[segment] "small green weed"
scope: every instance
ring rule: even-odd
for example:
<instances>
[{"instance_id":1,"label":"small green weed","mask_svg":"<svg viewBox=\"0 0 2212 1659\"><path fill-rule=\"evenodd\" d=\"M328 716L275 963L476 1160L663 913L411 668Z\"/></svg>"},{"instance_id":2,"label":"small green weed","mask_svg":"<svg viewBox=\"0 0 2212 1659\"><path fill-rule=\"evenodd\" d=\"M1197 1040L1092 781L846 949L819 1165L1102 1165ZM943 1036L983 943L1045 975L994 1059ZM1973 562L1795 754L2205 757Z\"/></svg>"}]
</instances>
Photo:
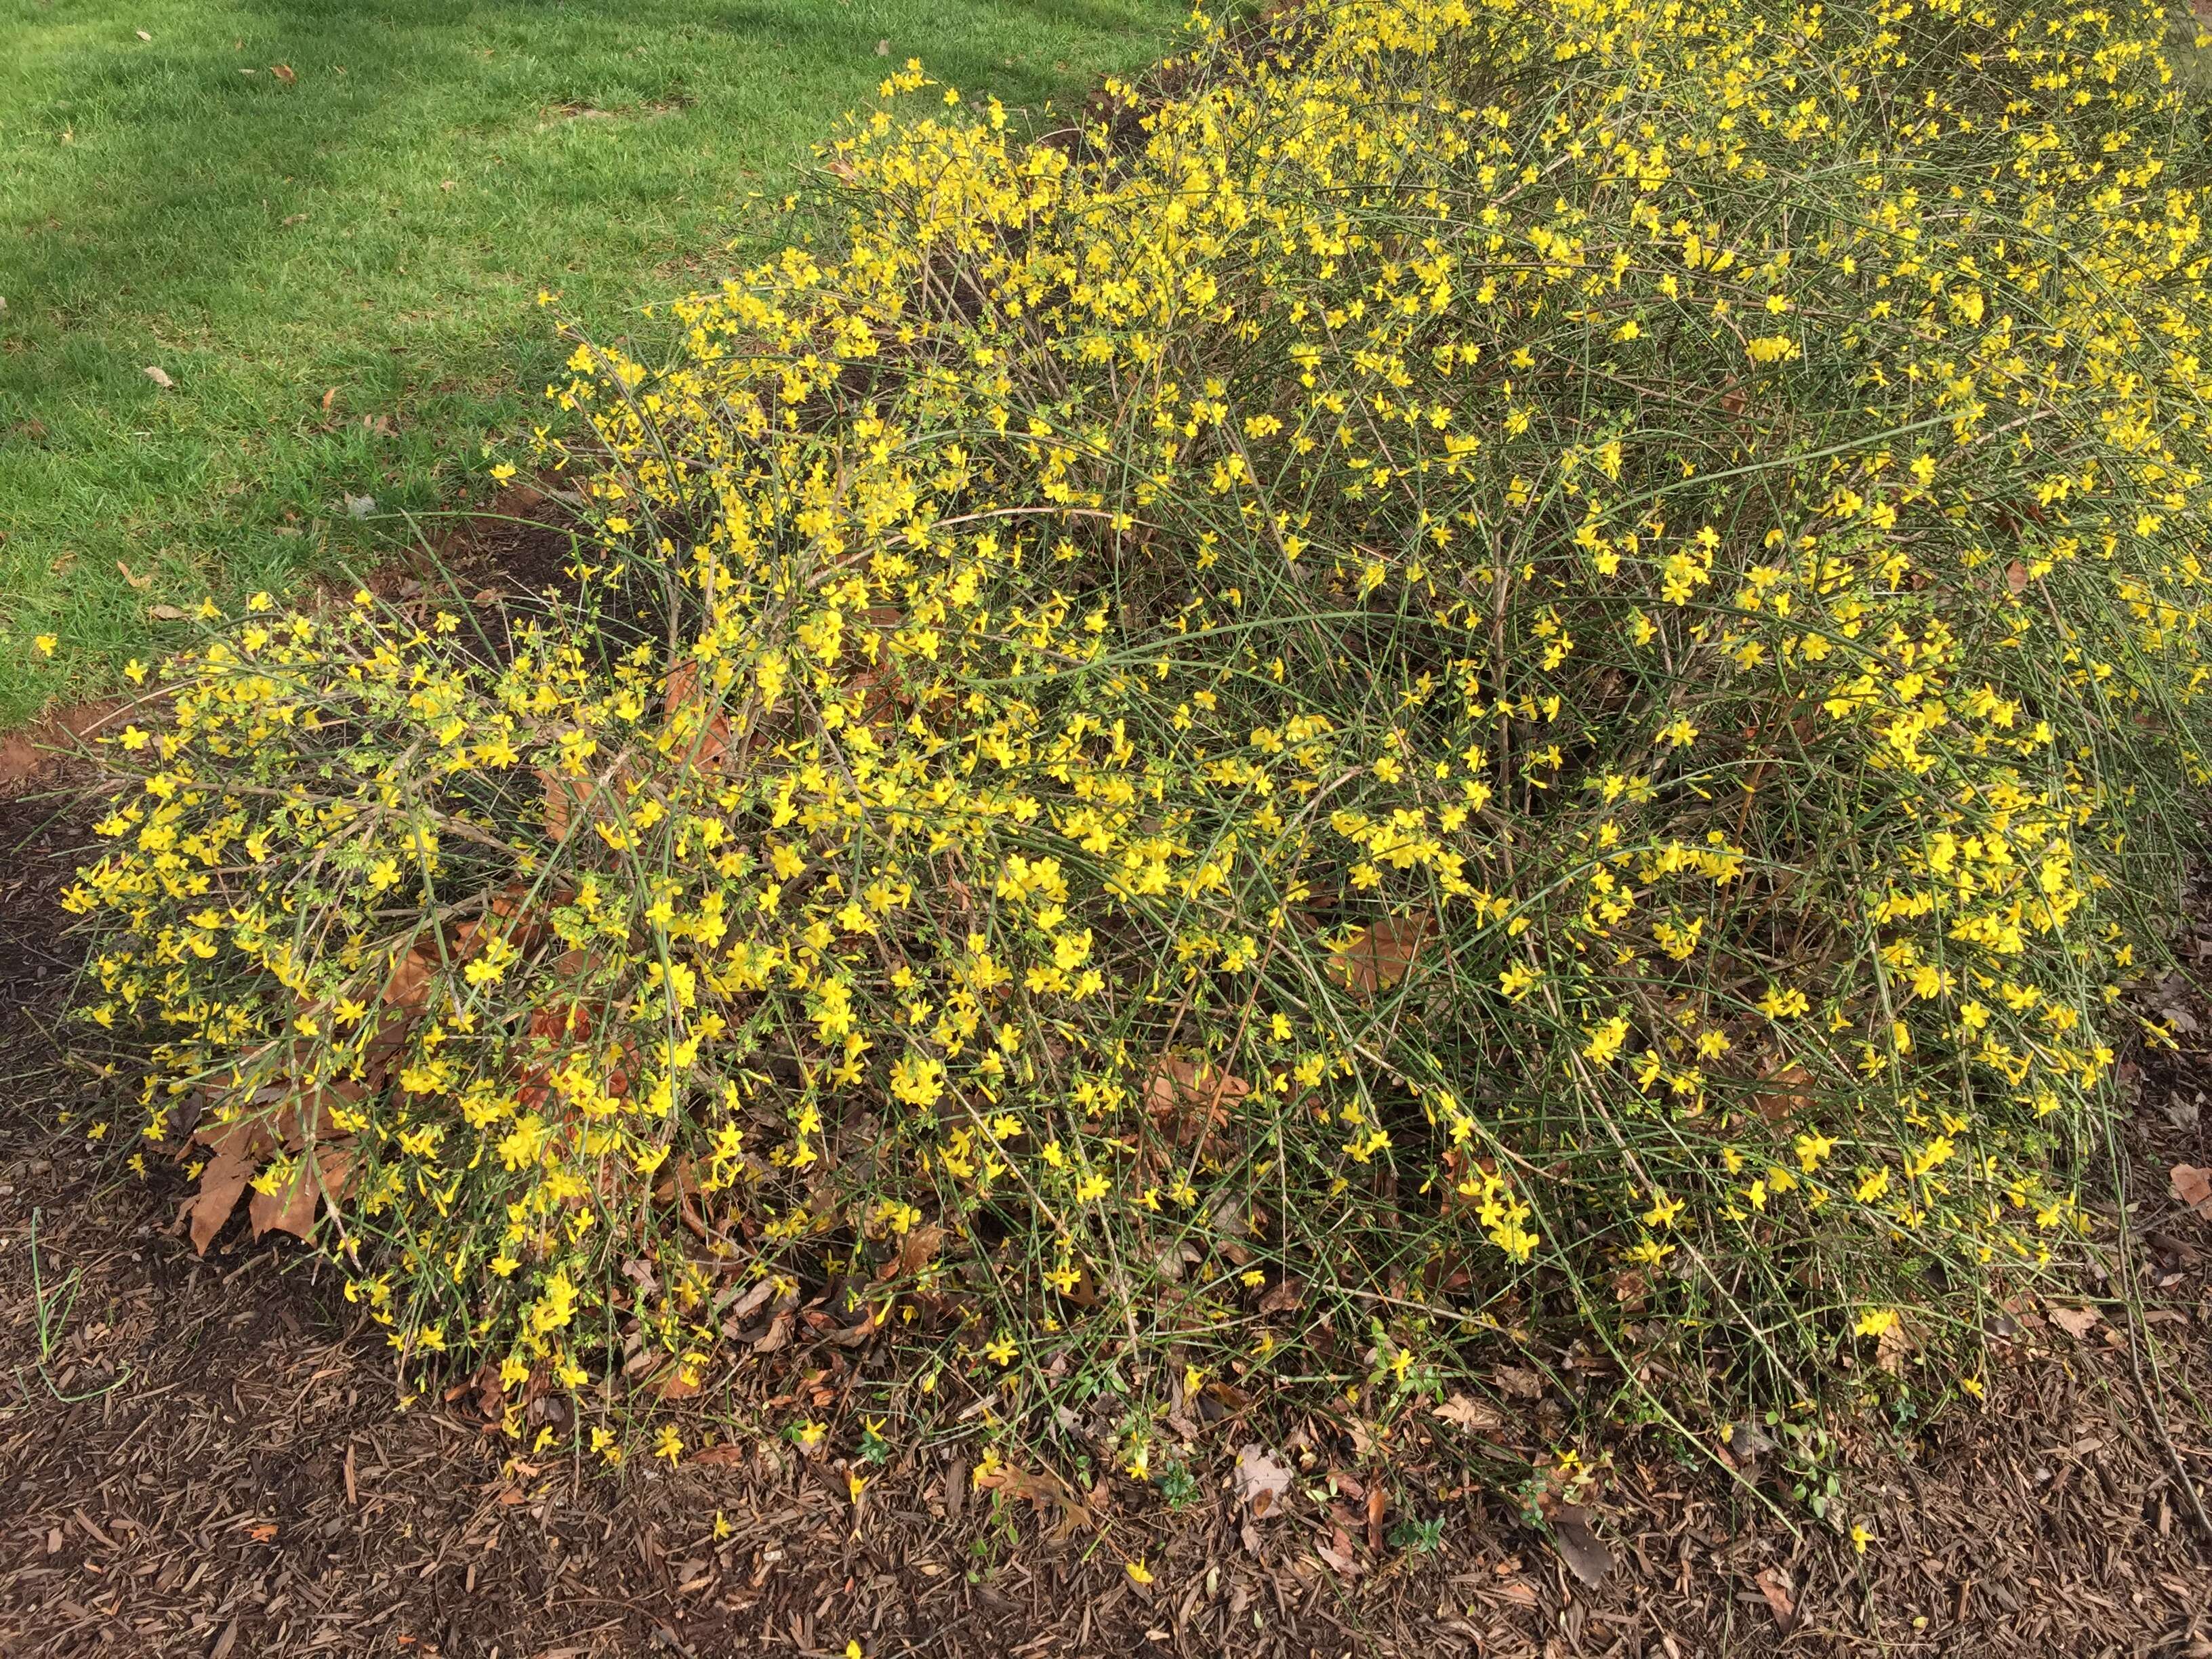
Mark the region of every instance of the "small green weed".
<instances>
[{"instance_id":1,"label":"small green weed","mask_svg":"<svg viewBox=\"0 0 2212 1659\"><path fill-rule=\"evenodd\" d=\"M133 1370L126 1363L112 1379L96 1389L65 1395L52 1376L51 1367L64 1344L82 1280L82 1269L73 1267L50 1287L46 1279L47 1267L38 1233L43 1212L33 1207L31 1217L28 1240L33 1289L33 1310L38 1345L38 1356L33 1363L42 1384L55 1400L67 1405L99 1398L125 1384ZM23 1386L22 1367L15 1368L19 1389Z\"/></svg>"}]
</instances>

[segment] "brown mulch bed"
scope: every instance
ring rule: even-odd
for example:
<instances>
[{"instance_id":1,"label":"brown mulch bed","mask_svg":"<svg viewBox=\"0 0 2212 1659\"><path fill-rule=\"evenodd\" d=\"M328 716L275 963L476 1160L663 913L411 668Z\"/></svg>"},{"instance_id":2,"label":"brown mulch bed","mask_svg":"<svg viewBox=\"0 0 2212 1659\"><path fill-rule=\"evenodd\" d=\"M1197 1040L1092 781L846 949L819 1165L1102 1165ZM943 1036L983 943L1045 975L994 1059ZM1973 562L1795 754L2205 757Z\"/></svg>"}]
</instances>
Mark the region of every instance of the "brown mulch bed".
<instances>
[{"instance_id":1,"label":"brown mulch bed","mask_svg":"<svg viewBox=\"0 0 2212 1659\"><path fill-rule=\"evenodd\" d=\"M2170 1166L2212 1164L2212 1011L2178 982L2158 994L2185 1014L2184 1052L2142 1060L2125 1149L2148 1321L2109 1298L2081 1337L2023 1308L1984 1409L1950 1412L1914 1435L1865 1426L1842 1449L1848 1510L1876 1534L1864 1556L1792 1504L1778 1467L1745 1470L1798 1520L1795 1532L1742 1487L1642 1432L1620 1431L1592 1521L1612 1565L1593 1587L1521 1520L1518 1502L1427 1456L1392 1470L1322 1437L1310 1449L1284 1514L1251 1521L1224 1480L1250 1428L1234 1418L1198 1430L1199 1494L1178 1511L1118 1478L1090 1493L1091 1525L1063 1528L1037 1505L973 1487L974 1440L936 1419L852 1502L837 1453L859 1431L842 1424L820 1455L739 1436L718 1463L668 1468L639 1452L618 1474L559 1452L520 1459L459 1395L399 1408L392 1373L325 1267L291 1243L219 1244L201 1261L172 1228L180 1190L135 1178L85 1131L117 1085L62 1048L57 1030L74 948L52 903L86 842L82 814L21 795L0 809L0 1655L459 1655L562 1659L620 1654L921 1655L1531 1655L1653 1659L1758 1653L2212 1656L2212 1568L2173 1466L2212 1489L2212 1225L2170 1198ZM1391 1542L1359 1500L1364 1477L1395 1504L1445 1521L1443 1547L1425 1556Z\"/></svg>"}]
</instances>

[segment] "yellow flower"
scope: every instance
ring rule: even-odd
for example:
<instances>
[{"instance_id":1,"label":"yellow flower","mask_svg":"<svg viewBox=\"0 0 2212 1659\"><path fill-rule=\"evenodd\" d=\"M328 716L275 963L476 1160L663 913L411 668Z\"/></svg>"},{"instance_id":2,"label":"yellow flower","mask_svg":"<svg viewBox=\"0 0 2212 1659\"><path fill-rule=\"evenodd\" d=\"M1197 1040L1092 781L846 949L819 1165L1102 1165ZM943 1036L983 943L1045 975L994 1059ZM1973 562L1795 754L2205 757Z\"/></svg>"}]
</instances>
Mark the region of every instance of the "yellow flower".
<instances>
[{"instance_id":1,"label":"yellow flower","mask_svg":"<svg viewBox=\"0 0 2212 1659\"><path fill-rule=\"evenodd\" d=\"M58 643L58 635L50 633L36 635L33 643L42 656L52 657Z\"/></svg>"},{"instance_id":2,"label":"yellow flower","mask_svg":"<svg viewBox=\"0 0 2212 1659\"><path fill-rule=\"evenodd\" d=\"M1154 1576L1142 1559L1124 1561L1125 1571L1132 1582L1140 1586L1150 1585L1154 1582Z\"/></svg>"},{"instance_id":3,"label":"yellow flower","mask_svg":"<svg viewBox=\"0 0 2212 1659\"><path fill-rule=\"evenodd\" d=\"M911 1105L925 1108L934 1104L943 1093L944 1066L938 1060L915 1053L893 1065L890 1080L891 1091L896 1098Z\"/></svg>"},{"instance_id":4,"label":"yellow flower","mask_svg":"<svg viewBox=\"0 0 2212 1659\"><path fill-rule=\"evenodd\" d=\"M1803 992L1796 988L1770 985L1757 1005L1759 1011L1771 1019L1781 1019L1796 1017L1806 1012L1810 1005Z\"/></svg>"},{"instance_id":5,"label":"yellow flower","mask_svg":"<svg viewBox=\"0 0 2212 1659\"><path fill-rule=\"evenodd\" d=\"M684 1449L684 1443L673 1425L665 1425L659 1430L653 1455L665 1460L672 1468L678 1462Z\"/></svg>"}]
</instances>

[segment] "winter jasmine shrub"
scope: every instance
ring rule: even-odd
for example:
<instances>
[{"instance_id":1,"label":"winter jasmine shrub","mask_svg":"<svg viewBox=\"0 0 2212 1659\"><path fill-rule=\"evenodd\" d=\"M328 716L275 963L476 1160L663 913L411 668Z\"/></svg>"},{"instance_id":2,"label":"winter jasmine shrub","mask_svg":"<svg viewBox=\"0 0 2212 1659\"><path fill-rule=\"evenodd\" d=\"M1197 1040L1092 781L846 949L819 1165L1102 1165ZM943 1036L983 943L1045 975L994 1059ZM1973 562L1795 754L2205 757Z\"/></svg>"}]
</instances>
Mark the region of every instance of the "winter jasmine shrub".
<instances>
[{"instance_id":1,"label":"winter jasmine shrub","mask_svg":"<svg viewBox=\"0 0 2212 1659\"><path fill-rule=\"evenodd\" d=\"M313 1232L409 1363L443 1352L494 1367L511 1403L621 1367L668 1395L790 1341L891 1346L926 1377L963 1368L1014 1417L1114 1382L1139 1395L1320 1374L1425 1388L1480 1343L1584 1340L1654 1407L1807 1397L1887 1371L1977 1389L1976 1310L2019 1290L2091 1230L2075 1184L2111 1112L2123 982L2153 948L2204 761L2203 137L2172 74L2156 9L1909 0L1833 9L1767 0L1355 0L1231 34L1207 22L1151 87L1115 87L1084 131L1029 143L908 66L823 154L848 230L682 303L662 362L580 344L537 459L588 481L582 592L490 652L458 611L253 609L156 672L158 713L112 746L112 848L71 895L98 936L93 1020L140 1035L146 1139L201 1161L203 1243L250 1185L257 1224ZM1146 1468L1143 1413L1115 1450Z\"/></svg>"}]
</instances>

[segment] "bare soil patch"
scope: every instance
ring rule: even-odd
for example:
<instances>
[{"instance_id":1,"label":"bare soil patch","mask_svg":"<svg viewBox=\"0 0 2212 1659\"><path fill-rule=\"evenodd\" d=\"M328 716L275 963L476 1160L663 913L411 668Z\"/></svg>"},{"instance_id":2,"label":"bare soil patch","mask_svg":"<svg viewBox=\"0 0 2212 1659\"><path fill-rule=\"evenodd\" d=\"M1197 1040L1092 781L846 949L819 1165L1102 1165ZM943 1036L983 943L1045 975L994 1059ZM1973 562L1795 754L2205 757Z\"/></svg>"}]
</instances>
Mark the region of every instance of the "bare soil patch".
<instances>
[{"instance_id":1,"label":"bare soil patch","mask_svg":"<svg viewBox=\"0 0 2212 1659\"><path fill-rule=\"evenodd\" d=\"M0 734L0 795L20 793L41 779L51 777L64 769L85 742L98 732L127 705L118 699L104 699L55 709L29 726Z\"/></svg>"}]
</instances>

